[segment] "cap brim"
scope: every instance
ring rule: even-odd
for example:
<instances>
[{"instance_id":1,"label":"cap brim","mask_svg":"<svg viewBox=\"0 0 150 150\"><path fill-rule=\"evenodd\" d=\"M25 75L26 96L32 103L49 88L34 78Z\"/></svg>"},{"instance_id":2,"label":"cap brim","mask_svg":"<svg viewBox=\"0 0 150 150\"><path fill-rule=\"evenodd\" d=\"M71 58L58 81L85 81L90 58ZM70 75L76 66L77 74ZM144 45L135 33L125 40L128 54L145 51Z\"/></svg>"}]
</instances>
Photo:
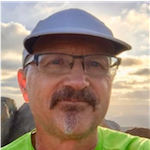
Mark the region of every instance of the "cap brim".
<instances>
[{"instance_id":1,"label":"cap brim","mask_svg":"<svg viewBox=\"0 0 150 150\"><path fill-rule=\"evenodd\" d=\"M132 49L131 48L131 46L125 42L122 41L116 38L112 37L102 34L97 34L97 32L95 32L87 30L86 31L82 29L82 31L80 28L80 30L76 28L74 29L66 29L66 30L65 32L64 27L62 31L62 29L56 29L56 31L53 29L51 32L50 29L47 33L47 31L45 31L41 33L39 32L33 35L33 33L30 37L30 35L24 39L24 46L29 53L32 54L33 52L33 47L35 43L38 39L39 37L49 35L53 36L54 35L82 35L82 36L84 35L90 37L90 38L95 37L104 39L110 41L114 46L115 50L116 50L114 55L118 55L120 53L124 51Z\"/></svg>"}]
</instances>

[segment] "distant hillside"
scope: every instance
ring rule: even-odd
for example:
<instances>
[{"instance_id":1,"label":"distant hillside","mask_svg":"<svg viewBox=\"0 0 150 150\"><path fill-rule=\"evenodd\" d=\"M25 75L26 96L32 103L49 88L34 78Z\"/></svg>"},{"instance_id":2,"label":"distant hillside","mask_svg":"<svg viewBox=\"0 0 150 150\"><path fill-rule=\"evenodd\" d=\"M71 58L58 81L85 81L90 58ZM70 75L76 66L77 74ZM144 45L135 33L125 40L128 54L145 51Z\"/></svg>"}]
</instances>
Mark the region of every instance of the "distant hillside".
<instances>
[{"instance_id":1,"label":"distant hillside","mask_svg":"<svg viewBox=\"0 0 150 150\"><path fill-rule=\"evenodd\" d=\"M150 129L142 128L133 128L135 129L127 130L126 133L130 133L129 134L138 136L148 138L150 139Z\"/></svg>"}]
</instances>

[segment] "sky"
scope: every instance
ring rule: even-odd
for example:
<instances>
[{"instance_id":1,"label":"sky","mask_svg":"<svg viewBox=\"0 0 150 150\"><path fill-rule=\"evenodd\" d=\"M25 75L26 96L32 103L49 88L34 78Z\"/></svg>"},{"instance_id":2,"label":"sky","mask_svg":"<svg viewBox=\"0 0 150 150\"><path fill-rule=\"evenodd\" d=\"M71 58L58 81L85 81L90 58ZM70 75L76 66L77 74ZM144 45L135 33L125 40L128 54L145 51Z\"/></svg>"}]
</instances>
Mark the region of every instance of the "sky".
<instances>
[{"instance_id":1,"label":"sky","mask_svg":"<svg viewBox=\"0 0 150 150\"><path fill-rule=\"evenodd\" d=\"M128 2L97 2L67 2L69 1L59 2L50 1L48 2L6 2L2 1L1 4L1 96L8 97L14 99L18 108L24 103L17 81L17 70L22 67L22 59L23 41L26 36L30 34L31 30L35 27L39 20L46 18L50 15L61 10L72 8L77 8L82 9L90 13L95 16L106 24L112 31L115 37L120 39L128 43L132 46L132 50L124 52L117 57L122 57L122 63L119 68L113 84L112 91L110 106L107 114L105 118L117 122L120 126L129 127L133 127L131 126L150 128L150 96L149 92L150 82L150 70L149 63L150 59L149 54L149 13L150 7L147 2Z\"/></svg>"}]
</instances>

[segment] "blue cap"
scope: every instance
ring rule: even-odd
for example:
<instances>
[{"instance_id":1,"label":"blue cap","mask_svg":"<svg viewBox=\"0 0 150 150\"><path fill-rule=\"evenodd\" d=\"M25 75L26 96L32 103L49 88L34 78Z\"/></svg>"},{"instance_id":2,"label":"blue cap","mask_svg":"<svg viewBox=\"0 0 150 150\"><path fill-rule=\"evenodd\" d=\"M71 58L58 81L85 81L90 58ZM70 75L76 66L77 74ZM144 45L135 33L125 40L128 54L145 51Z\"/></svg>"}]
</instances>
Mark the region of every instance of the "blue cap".
<instances>
[{"instance_id":1,"label":"blue cap","mask_svg":"<svg viewBox=\"0 0 150 150\"><path fill-rule=\"evenodd\" d=\"M85 35L90 37L94 37L101 38L108 40L114 45L116 52L115 50L115 54L118 54L122 52L123 51L131 49L131 46L128 44L118 39L114 38L114 37L111 31L105 24L95 17L87 12L79 9L67 9L69 10L64 10L56 13L45 19L40 21L39 22L35 27L29 36L27 36L24 40L24 46L27 51L31 54L33 53L33 49L32 51L33 46L38 39L39 37L47 35L62 35L66 34L77 35Z\"/></svg>"}]
</instances>

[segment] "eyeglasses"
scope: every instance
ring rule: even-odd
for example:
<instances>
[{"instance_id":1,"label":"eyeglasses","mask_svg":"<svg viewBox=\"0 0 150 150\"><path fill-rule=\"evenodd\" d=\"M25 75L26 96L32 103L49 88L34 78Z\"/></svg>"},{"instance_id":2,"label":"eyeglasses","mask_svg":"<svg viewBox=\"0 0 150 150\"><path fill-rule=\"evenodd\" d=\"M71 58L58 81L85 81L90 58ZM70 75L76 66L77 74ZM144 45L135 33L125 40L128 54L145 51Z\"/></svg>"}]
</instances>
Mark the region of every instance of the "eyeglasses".
<instances>
[{"instance_id":1,"label":"eyeglasses","mask_svg":"<svg viewBox=\"0 0 150 150\"><path fill-rule=\"evenodd\" d=\"M119 65L121 62L121 58L118 58L114 56L104 55L98 54L79 56L66 54L60 53L46 53L42 54L38 54L32 55L31 56L28 60L27 59L24 63L23 67L25 67L31 63L35 62L37 66L39 70L39 71L50 74L68 74L73 67L75 58L76 59L81 59L81 63L86 74L95 76L108 75L115 75Z\"/></svg>"}]
</instances>

